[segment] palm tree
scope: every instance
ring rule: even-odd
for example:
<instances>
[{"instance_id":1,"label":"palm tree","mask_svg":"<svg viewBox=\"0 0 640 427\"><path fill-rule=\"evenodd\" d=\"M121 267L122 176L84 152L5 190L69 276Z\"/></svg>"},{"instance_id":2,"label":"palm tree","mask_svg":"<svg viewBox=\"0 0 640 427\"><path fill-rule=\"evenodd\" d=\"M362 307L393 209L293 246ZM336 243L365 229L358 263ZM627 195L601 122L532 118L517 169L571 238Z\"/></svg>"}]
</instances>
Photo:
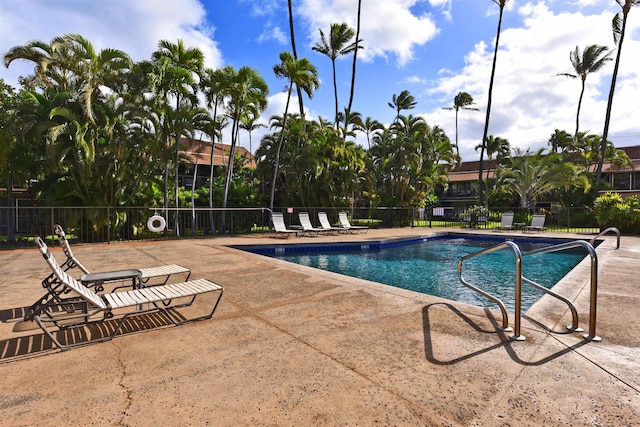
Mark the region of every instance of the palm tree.
<instances>
[{"instance_id":1,"label":"palm tree","mask_svg":"<svg viewBox=\"0 0 640 427\"><path fill-rule=\"evenodd\" d=\"M342 133L342 138L346 140L348 136L355 137L355 130L356 130L364 125L362 121L361 113L356 111L350 112L346 106L344 109L344 113L340 113L339 116L340 122L344 122L344 127L342 128L338 127L338 133Z\"/></svg>"},{"instance_id":2,"label":"palm tree","mask_svg":"<svg viewBox=\"0 0 640 427\"><path fill-rule=\"evenodd\" d=\"M246 114L241 117L240 128L248 132L249 140L249 144L250 148L249 151L253 156L252 144L252 140L251 136L253 131L262 127L266 127L267 126L261 123L256 123L259 116L255 110L249 110Z\"/></svg>"},{"instance_id":3,"label":"palm tree","mask_svg":"<svg viewBox=\"0 0 640 427\"><path fill-rule=\"evenodd\" d=\"M543 148L534 153L528 151L524 152L516 148L510 159L510 164L501 166L497 169L498 184L506 187L512 192L520 196L521 207L531 209L536 200L541 196L557 189L573 187L583 188L587 193L589 186L589 181L573 163L563 161L561 156L553 153L542 155Z\"/></svg>"},{"instance_id":4,"label":"palm tree","mask_svg":"<svg viewBox=\"0 0 640 427\"><path fill-rule=\"evenodd\" d=\"M338 115L339 111L336 69L336 61L337 57L354 52L358 47L357 42L351 42L354 36L354 30L345 23L333 23L330 27L329 39L325 36L324 32L320 29L321 41L315 44L312 49L329 57L332 61L333 83L334 87L335 109L334 123L337 129L338 123Z\"/></svg>"},{"instance_id":5,"label":"palm tree","mask_svg":"<svg viewBox=\"0 0 640 427\"><path fill-rule=\"evenodd\" d=\"M53 88L58 91L72 91L74 86L74 79L73 70L75 67L74 63L79 59L68 48L68 46L63 36L58 36L51 40L49 44L45 42L36 40L29 42L25 45L16 46L10 49L4 56L4 63L7 68L13 61L18 59L30 61L36 64L34 75L26 78L26 82L33 87Z\"/></svg>"},{"instance_id":6,"label":"palm tree","mask_svg":"<svg viewBox=\"0 0 640 427\"><path fill-rule=\"evenodd\" d=\"M458 142L458 112L460 109L465 110L479 111L479 108L471 107L474 103L473 97L469 94L465 92L459 92L454 98L454 105L451 107L443 107L444 109L451 110L455 110L455 142L456 152L459 159L460 159L459 145Z\"/></svg>"},{"instance_id":7,"label":"palm tree","mask_svg":"<svg viewBox=\"0 0 640 427\"><path fill-rule=\"evenodd\" d=\"M486 113L485 124L481 144L481 149L479 161L478 184L479 201L482 206L483 202L482 179L484 153L487 141L489 123L492 99L492 94L499 43L504 8L509 0L491 0L499 6L499 18L494 49L494 54L491 74L488 92L487 108Z\"/></svg>"},{"instance_id":8,"label":"palm tree","mask_svg":"<svg viewBox=\"0 0 640 427\"><path fill-rule=\"evenodd\" d=\"M183 41L179 39L176 44L162 39L158 44L158 50L152 53L152 59L156 69L151 77L160 96L159 102L168 112L169 102L169 96L175 97L175 113L174 117L178 117L182 103L182 99L188 99L191 105L197 105L196 91L198 83L196 79L202 72L204 61L204 56L201 50L197 48L185 48ZM175 200L176 208L179 208L179 196L178 175L180 144L180 134L165 132L165 145L169 146L169 139L172 135L175 146ZM168 209L168 163L165 172L165 209ZM176 213L175 220L175 230L178 235L178 217ZM165 121L165 125L175 128L174 124Z\"/></svg>"},{"instance_id":9,"label":"palm tree","mask_svg":"<svg viewBox=\"0 0 640 427\"><path fill-rule=\"evenodd\" d=\"M491 135L488 136L485 148L488 160L485 183L485 192L487 196L485 199L485 208L488 209L489 180L490 170L490 165L494 154L496 154L498 165L501 159L508 157L511 149L509 141L507 139ZM477 150L482 147L479 145L474 148Z\"/></svg>"},{"instance_id":10,"label":"palm tree","mask_svg":"<svg viewBox=\"0 0 640 427\"><path fill-rule=\"evenodd\" d=\"M113 91L118 89L118 83L123 81L119 78L133 66L132 62L129 56L122 51L115 49L106 49L96 52L91 42L77 33L64 36L64 41L70 50L78 58L74 72L77 76L80 84L79 100L86 116L92 125L96 126L93 108L93 103L101 94L101 87L107 87Z\"/></svg>"},{"instance_id":11,"label":"palm tree","mask_svg":"<svg viewBox=\"0 0 640 427\"><path fill-rule=\"evenodd\" d=\"M413 109L417 104L414 97L410 93L408 90L403 90L399 95L393 94L392 98L392 102L388 103L389 107L396 111L396 121L400 119L400 111Z\"/></svg>"},{"instance_id":12,"label":"palm tree","mask_svg":"<svg viewBox=\"0 0 640 427\"><path fill-rule=\"evenodd\" d=\"M575 50L570 52L570 61L576 74L566 73L557 74L562 76L581 79L581 90L578 103L576 117L576 125L575 136L579 131L579 118L583 96L585 89L585 82L588 74L599 71L607 62L611 60L610 55L612 53L607 47L594 44L586 47L581 54L577 45Z\"/></svg>"},{"instance_id":13,"label":"palm tree","mask_svg":"<svg viewBox=\"0 0 640 427\"><path fill-rule=\"evenodd\" d=\"M564 130L555 129L549 140L549 144L553 153L563 152L573 145L576 139Z\"/></svg>"},{"instance_id":14,"label":"palm tree","mask_svg":"<svg viewBox=\"0 0 640 427\"><path fill-rule=\"evenodd\" d=\"M601 151L598 164L596 171L595 188L595 192L599 191L603 163L607 146L607 141L614 93L625 33L628 15L632 6L636 6L640 4L640 0L615 0L622 9L614 18L612 24L613 29L614 41L617 47L617 52L608 100L603 133L601 144Z\"/></svg>"},{"instance_id":15,"label":"palm tree","mask_svg":"<svg viewBox=\"0 0 640 427\"><path fill-rule=\"evenodd\" d=\"M371 136L380 131L384 129L384 126L378 121L368 116L362 123L355 126L355 129L365 133L367 138L368 148L370 151L371 147Z\"/></svg>"},{"instance_id":16,"label":"palm tree","mask_svg":"<svg viewBox=\"0 0 640 427\"><path fill-rule=\"evenodd\" d=\"M249 111L263 112L266 108L267 102L268 86L264 80L257 71L249 67L245 66L236 71L231 68L230 70L228 94L229 94L229 109L228 113L229 117L232 121L231 138L231 144L229 156L229 160L223 196L223 203L222 207L226 208L234 167L235 149L237 144L240 125L242 116ZM222 230L224 230L224 213L223 216L223 224Z\"/></svg>"},{"instance_id":17,"label":"palm tree","mask_svg":"<svg viewBox=\"0 0 640 427\"><path fill-rule=\"evenodd\" d=\"M305 58L296 60L288 51L280 53L280 58L281 62L273 67L276 77L281 78L285 78L288 80L287 91L287 100L283 117L281 134L276 151L275 156L273 178L271 184L270 205L270 209L273 210L274 204L275 186L278 173L280 152L284 141L288 111L292 90L294 84L302 89L310 99L313 97L314 91L318 88L320 83L317 76L317 69Z\"/></svg>"},{"instance_id":18,"label":"palm tree","mask_svg":"<svg viewBox=\"0 0 640 427\"><path fill-rule=\"evenodd\" d=\"M204 70L203 74L200 81L200 89L204 95L207 108L211 109L213 106L213 114L212 129L208 132L211 137L211 143L209 181L209 208L213 207L214 159L216 136L221 141L222 135L222 130L226 125L226 117L222 115L218 116L218 107L223 106L225 97L228 93L230 82L230 77L233 73L233 69L230 65L224 68L213 70L209 68ZM213 210L209 212L211 232L215 234L215 224L213 216Z\"/></svg>"}]
</instances>

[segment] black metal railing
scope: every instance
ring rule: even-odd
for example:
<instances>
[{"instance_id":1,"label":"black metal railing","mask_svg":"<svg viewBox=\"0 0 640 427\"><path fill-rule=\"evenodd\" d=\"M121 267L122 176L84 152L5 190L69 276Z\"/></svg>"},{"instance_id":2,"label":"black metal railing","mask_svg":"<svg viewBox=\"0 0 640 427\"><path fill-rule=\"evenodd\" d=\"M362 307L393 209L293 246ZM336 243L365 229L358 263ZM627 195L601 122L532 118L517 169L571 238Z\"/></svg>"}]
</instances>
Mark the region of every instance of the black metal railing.
<instances>
[{"instance_id":1,"label":"black metal railing","mask_svg":"<svg viewBox=\"0 0 640 427\"><path fill-rule=\"evenodd\" d=\"M194 238L269 233L270 229L270 210L265 208L169 208L166 212L161 208L136 207L54 207L20 206L16 207L0 207L0 248L31 247L36 236L53 240L53 226L60 223L74 241L80 243L151 240L175 238ZM462 221L465 208L434 208L354 207L284 207L274 209L283 213L287 226L299 225L298 212L308 212L314 225L318 225L317 212L326 212L331 224L338 224L338 212L346 211L353 225L365 225L371 228L418 227L445 228L458 228L470 225ZM597 233L599 229L594 215L586 208L567 208L561 210L545 211L546 218L545 227L547 231L561 231L583 233ZM529 225L532 213L526 209L510 208L490 208L490 213L473 227L491 230L499 227L503 212L515 212L515 222ZM160 232L151 231L147 223L154 214L161 215L166 225Z\"/></svg>"}]
</instances>

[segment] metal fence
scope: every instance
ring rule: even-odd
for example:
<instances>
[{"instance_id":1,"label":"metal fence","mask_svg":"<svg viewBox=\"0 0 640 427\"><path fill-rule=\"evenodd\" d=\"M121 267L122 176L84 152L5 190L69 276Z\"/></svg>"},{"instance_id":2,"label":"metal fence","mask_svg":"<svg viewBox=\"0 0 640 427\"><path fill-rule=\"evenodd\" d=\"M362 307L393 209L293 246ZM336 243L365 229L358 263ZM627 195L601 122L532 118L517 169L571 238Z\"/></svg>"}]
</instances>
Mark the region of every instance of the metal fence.
<instances>
[{"instance_id":1,"label":"metal fence","mask_svg":"<svg viewBox=\"0 0 640 427\"><path fill-rule=\"evenodd\" d=\"M266 208L171 208L167 210L144 207L18 207L0 207L0 248L32 247L35 235L51 240L54 224L60 224L66 231L69 238L79 243L191 238L268 233L270 229L270 210ZM275 209L284 213L285 223L289 226L299 225L298 212L309 212L312 222L317 223L317 212L326 212L331 224L338 224L338 212L347 211L353 225L366 225L372 228L410 227L457 228L470 225L461 221L464 211L451 208L429 208L425 209L384 207L366 208L287 207ZM546 230L582 233L593 233L599 230L595 216L588 208L568 208L546 212ZM524 209L504 208L491 208L486 220L476 225L480 229L494 229L499 227L502 213L509 211L515 213L515 222L529 224L532 213ZM166 223L160 232L152 232L147 224L153 215L161 215Z\"/></svg>"}]
</instances>

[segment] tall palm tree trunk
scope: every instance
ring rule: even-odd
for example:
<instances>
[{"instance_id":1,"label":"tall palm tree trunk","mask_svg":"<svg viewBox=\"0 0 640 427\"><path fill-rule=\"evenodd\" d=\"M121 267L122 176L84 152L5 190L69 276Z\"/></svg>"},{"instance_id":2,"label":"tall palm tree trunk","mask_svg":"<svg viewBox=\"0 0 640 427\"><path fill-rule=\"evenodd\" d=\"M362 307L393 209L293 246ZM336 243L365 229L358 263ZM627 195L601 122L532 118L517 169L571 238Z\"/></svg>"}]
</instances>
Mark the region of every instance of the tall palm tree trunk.
<instances>
[{"instance_id":1,"label":"tall palm tree trunk","mask_svg":"<svg viewBox=\"0 0 640 427\"><path fill-rule=\"evenodd\" d=\"M582 86L577 108L576 121L576 128L574 136L576 139L579 131L579 119L581 108L581 104L583 99L583 95L585 90L585 81L586 80L582 79Z\"/></svg>"},{"instance_id":2,"label":"tall palm tree trunk","mask_svg":"<svg viewBox=\"0 0 640 427\"><path fill-rule=\"evenodd\" d=\"M492 68L488 93L487 108L482 143L479 163L478 182L479 202L482 206L484 200L482 186L483 160L485 148L486 148L490 115L492 99L492 92L495 74L499 41L501 30L501 26L503 15L504 3L500 3L499 21L497 31Z\"/></svg>"},{"instance_id":3,"label":"tall palm tree trunk","mask_svg":"<svg viewBox=\"0 0 640 427\"><path fill-rule=\"evenodd\" d=\"M337 85L336 68L335 59L332 59L333 84L334 88L335 109L335 113L334 120L336 129L337 129L339 125L338 114L339 110L338 101L338 94Z\"/></svg>"},{"instance_id":4,"label":"tall palm tree trunk","mask_svg":"<svg viewBox=\"0 0 640 427\"><path fill-rule=\"evenodd\" d=\"M192 210L192 237L196 237L196 225L195 202L195 192L198 173L198 164L199 156L197 156L194 168L194 172L191 191L192 190L191 198Z\"/></svg>"},{"instance_id":5,"label":"tall palm tree trunk","mask_svg":"<svg viewBox=\"0 0 640 427\"><path fill-rule=\"evenodd\" d=\"M180 235L179 224L179 164L180 142L180 134L176 129L175 135L176 153L175 176L175 203L176 211L175 216L174 227L175 235L178 236ZM180 102L180 97L178 93L176 96L176 117L178 117Z\"/></svg>"},{"instance_id":6,"label":"tall palm tree trunk","mask_svg":"<svg viewBox=\"0 0 640 427\"><path fill-rule=\"evenodd\" d=\"M458 142L458 113L459 109L457 108L456 107L455 114L455 139L456 153L458 157L459 160L460 158L460 154ZM460 162L460 160L457 161Z\"/></svg>"},{"instance_id":7,"label":"tall palm tree trunk","mask_svg":"<svg viewBox=\"0 0 640 427\"><path fill-rule=\"evenodd\" d=\"M168 134L168 128L166 122L166 116L163 124L164 128L163 135L164 133L164 148L163 152L164 164L164 193L163 195L164 199L163 208L164 206L165 223L169 225L169 213L168 209L169 205L169 201L168 197L169 191L169 153L168 155L169 147L169 143L170 137ZM165 237L168 236L168 229L166 226L164 232Z\"/></svg>"},{"instance_id":8,"label":"tall palm tree trunk","mask_svg":"<svg viewBox=\"0 0 640 427\"><path fill-rule=\"evenodd\" d=\"M278 144L274 165L274 172L272 181L271 185L270 200L270 209L273 213L274 204L275 188L279 165L280 152L284 141L286 126L288 111L292 89L293 82L292 84L291 82L288 91L288 95L284 113L281 134Z\"/></svg>"},{"instance_id":9,"label":"tall palm tree trunk","mask_svg":"<svg viewBox=\"0 0 640 427\"><path fill-rule=\"evenodd\" d=\"M235 119L232 128L232 139L229 156L229 162L226 176L225 183L223 198L223 208L226 209L229 190L233 173L233 161L235 153L235 148L237 144L237 140L239 131L239 123L240 119L239 114ZM220 229L222 233L225 233L226 228L225 226L226 210L223 210L221 217L221 225Z\"/></svg>"},{"instance_id":10,"label":"tall palm tree trunk","mask_svg":"<svg viewBox=\"0 0 640 427\"><path fill-rule=\"evenodd\" d=\"M615 63L614 66L609 94L605 119L604 127L600 150L600 154L596 171L596 175L594 188L596 195L599 190L600 186L603 163L607 145L607 141L612 107L613 99L623 43L626 28L627 18L631 5L629 0L628 0L623 7L623 17Z\"/></svg>"},{"instance_id":11,"label":"tall palm tree trunk","mask_svg":"<svg viewBox=\"0 0 640 427\"><path fill-rule=\"evenodd\" d=\"M295 37L294 28L294 24L292 6L292 0L288 0L289 25L290 29L290 33L292 48L294 59L298 59L297 55ZM301 88L296 85L300 114L304 117L304 109L303 102L302 93Z\"/></svg>"},{"instance_id":12,"label":"tall palm tree trunk","mask_svg":"<svg viewBox=\"0 0 640 427\"><path fill-rule=\"evenodd\" d=\"M354 96L355 80L356 75L357 53L359 49L359 40L361 17L361 1L363 0L358 0L357 20L355 40L355 47L352 66L352 76L351 83L350 96L348 105L347 110L347 115L351 114L353 100ZM345 127L346 129L346 122Z\"/></svg>"},{"instance_id":13,"label":"tall palm tree trunk","mask_svg":"<svg viewBox=\"0 0 640 427\"><path fill-rule=\"evenodd\" d=\"M215 234L215 226L213 209L213 189L214 167L215 146L216 128L215 121L217 114L217 97L214 108L212 136L212 144L210 156L209 188L209 209L210 207L209 215L211 231L212 234Z\"/></svg>"}]
</instances>

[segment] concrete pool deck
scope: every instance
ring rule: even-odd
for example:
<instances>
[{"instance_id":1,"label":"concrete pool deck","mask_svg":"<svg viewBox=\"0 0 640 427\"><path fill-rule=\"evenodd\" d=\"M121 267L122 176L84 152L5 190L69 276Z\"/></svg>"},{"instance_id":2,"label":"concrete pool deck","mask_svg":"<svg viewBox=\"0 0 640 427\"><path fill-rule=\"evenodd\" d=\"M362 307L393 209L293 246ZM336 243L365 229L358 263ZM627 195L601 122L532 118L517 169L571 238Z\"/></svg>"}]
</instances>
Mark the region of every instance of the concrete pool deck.
<instances>
[{"instance_id":1,"label":"concrete pool deck","mask_svg":"<svg viewBox=\"0 0 640 427\"><path fill-rule=\"evenodd\" d=\"M137 334L134 327L113 340L62 352L52 349L38 327L14 332L14 323L0 323L0 425L125 425L302 426L306 425L525 426L632 426L640 423L640 238L623 236L620 249L615 250L615 236L606 236L597 251L599 262L597 332L603 341L590 343L579 333L564 330L571 318L566 307L545 297L522 317L522 332L527 341L517 343L496 328L502 323L498 312L295 265L225 247L232 244L284 244L310 242L362 240L428 235L436 229L401 229L370 230L367 234L281 240L268 237L243 237L73 246L75 255L92 270L144 267L175 263L192 268L192 278L205 277L226 287L220 306L212 319L176 327L154 327ZM36 249L0 251L0 313L32 304L43 292L40 281L51 272ZM557 285L577 306L581 327L589 329L589 266L586 260ZM591 239L587 236L536 232L528 235ZM64 256L57 244L52 250L59 260Z\"/></svg>"}]
</instances>

